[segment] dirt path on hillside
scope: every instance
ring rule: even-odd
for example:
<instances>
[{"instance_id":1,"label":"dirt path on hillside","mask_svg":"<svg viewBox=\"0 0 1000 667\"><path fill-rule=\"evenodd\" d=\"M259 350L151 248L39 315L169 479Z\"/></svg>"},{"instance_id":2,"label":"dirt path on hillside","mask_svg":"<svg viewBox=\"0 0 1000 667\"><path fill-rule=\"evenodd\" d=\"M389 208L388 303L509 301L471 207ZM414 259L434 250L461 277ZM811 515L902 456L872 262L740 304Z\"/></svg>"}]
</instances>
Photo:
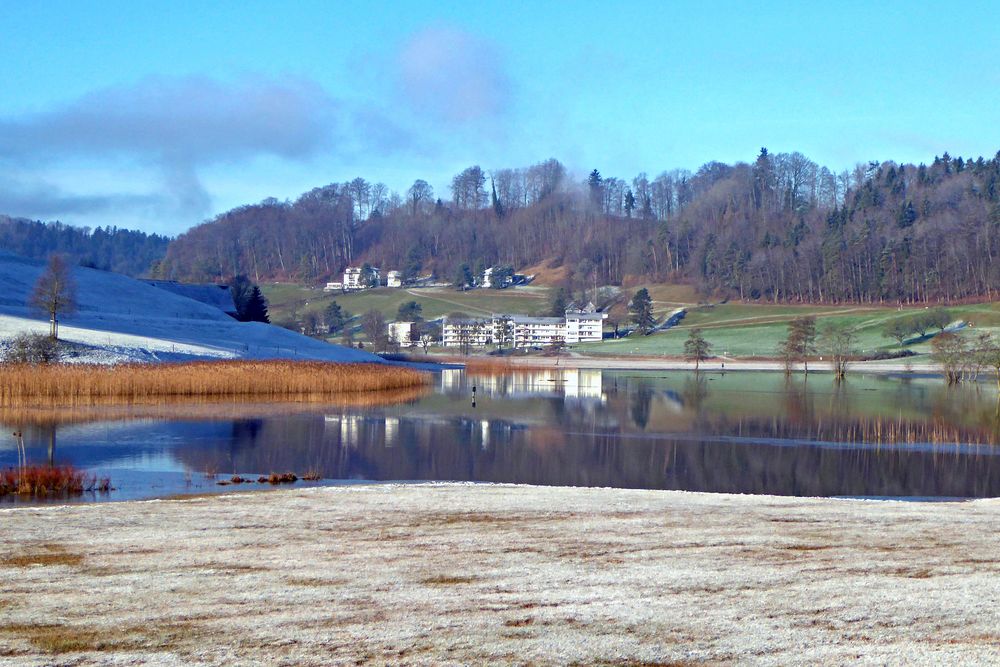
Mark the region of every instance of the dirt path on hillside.
<instances>
[{"instance_id":1,"label":"dirt path on hillside","mask_svg":"<svg viewBox=\"0 0 1000 667\"><path fill-rule=\"evenodd\" d=\"M782 315L765 315L714 321L706 324L693 325L680 324L672 328L689 328L697 326L698 328L707 329L728 327L735 324L766 324L787 322L794 318L812 315L818 318L837 316L848 313L857 312L876 312L881 309L867 307L855 307L857 308L842 309L834 311L819 311Z\"/></svg>"},{"instance_id":2,"label":"dirt path on hillside","mask_svg":"<svg viewBox=\"0 0 1000 667\"><path fill-rule=\"evenodd\" d=\"M806 499L646 491L451 484L347 487L236 495L189 500L0 510L0 663L22 665L69 664L537 664L735 664L776 665L855 664L999 664L1000 654L999 502L917 503Z\"/></svg>"},{"instance_id":3,"label":"dirt path on hillside","mask_svg":"<svg viewBox=\"0 0 1000 667\"><path fill-rule=\"evenodd\" d=\"M474 310L486 314L493 314L494 311L482 308L466 303L451 300L436 296L430 296L425 293L419 293L415 294L413 290L408 289L406 293L425 299L432 300L451 305L456 306L465 310ZM518 294L517 298L536 299L540 299L541 297L533 295Z\"/></svg>"}]
</instances>

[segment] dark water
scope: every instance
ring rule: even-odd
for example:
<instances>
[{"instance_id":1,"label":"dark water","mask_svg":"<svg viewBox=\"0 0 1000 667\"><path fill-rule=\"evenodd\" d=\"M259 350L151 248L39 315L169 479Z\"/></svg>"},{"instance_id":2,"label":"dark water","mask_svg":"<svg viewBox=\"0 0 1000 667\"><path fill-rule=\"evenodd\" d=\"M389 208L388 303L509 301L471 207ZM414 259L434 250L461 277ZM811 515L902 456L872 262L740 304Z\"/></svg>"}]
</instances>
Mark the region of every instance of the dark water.
<instances>
[{"instance_id":1,"label":"dark water","mask_svg":"<svg viewBox=\"0 0 1000 667\"><path fill-rule=\"evenodd\" d=\"M424 480L502 482L815 496L962 498L1000 495L1000 409L993 388L948 389L937 380L910 380L860 376L838 386L823 374L787 381L778 373L705 373L566 371L468 379L461 371L445 371L427 395L400 403L366 407L338 407L307 404L167 409L156 415L73 416L71 423L3 416L3 434L23 428L32 463L52 459L111 477L117 490L106 496L84 496L83 500L113 500L244 489L216 484L236 473L254 478L270 472L317 470L327 483ZM12 438L0 439L0 467L12 466L16 458Z\"/></svg>"}]
</instances>

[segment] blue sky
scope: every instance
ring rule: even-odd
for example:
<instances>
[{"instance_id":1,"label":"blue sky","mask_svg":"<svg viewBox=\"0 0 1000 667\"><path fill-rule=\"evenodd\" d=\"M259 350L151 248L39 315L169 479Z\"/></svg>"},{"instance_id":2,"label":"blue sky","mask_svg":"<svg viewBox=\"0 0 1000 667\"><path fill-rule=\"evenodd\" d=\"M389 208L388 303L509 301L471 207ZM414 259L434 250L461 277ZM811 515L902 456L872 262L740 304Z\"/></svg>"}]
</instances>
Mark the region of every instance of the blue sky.
<instances>
[{"instance_id":1,"label":"blue sky","mask_svg":"<svg viewBox=\"0 0 1000 667\"><path fill-rule=\"evenodd\" d=\"M717 161L751 161L762 145L774 152L797 150L837 171L871 159L921 162L941 153L990 156L1000 149L1000 2L926 3L482 2L366 3L344 2L0 2L0 212L92 226L109 224L175 234L233 206L270 197L289 198L316 186L361 176L403 192L417 177L427 180L446 198L451 175L474 163L488 169L527 165L555 156L581 177L592 168L623 178Z\"/></svg>"}]
</instances>

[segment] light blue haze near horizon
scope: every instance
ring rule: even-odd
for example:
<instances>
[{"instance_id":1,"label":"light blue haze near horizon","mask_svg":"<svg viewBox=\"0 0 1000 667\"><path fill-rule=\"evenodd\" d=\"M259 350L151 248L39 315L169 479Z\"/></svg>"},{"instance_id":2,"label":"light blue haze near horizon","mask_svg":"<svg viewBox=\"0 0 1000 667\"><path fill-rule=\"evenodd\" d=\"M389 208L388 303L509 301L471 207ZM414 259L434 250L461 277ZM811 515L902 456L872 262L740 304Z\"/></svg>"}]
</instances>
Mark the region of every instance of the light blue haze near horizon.
<instances>
[{"instance_id":1,"label":"light blue haze near horizon","mask_svg":"<svg viewBox=\"0 0 1000 667\"><path fill-rule=\"evenodd\" d=\"M870 160L928 163L935 155L992 156L1000 149L1000 3L881 3L519 2L349 3L313 2L0 2L0 213L88 226L111 225L175 234L224 210L270 197L288 199L314 187L361 176L402 193L417 177L427 180L446 199L451 176L472 163L489 169L526 166L555 156L581 180L592 168L623 179L679 168L694 170L707 161L752 161L762 146L773 152L798 151L836 172Z\"/></svg>"}]
</instances>

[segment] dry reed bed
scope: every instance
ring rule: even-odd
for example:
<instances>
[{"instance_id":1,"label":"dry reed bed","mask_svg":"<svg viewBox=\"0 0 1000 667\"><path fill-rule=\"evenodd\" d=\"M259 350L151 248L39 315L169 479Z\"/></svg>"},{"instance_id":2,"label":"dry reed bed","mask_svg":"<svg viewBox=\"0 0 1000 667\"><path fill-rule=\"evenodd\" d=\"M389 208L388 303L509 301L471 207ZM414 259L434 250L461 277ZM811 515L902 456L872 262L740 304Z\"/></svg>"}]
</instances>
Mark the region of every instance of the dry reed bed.
<instances>
[{"instance_id":1,"label":"dry reed bed","mask_svg":"<svg viewBox=\"0 0 1000 667\"><path fill-rule=\"evenodd\" d=\"M429 383L429 374L400 367L376 364L347 364L267 360L263 361L211 361L172 364L74 365L10 365L0 368L0 405L9 406L48 404L87 404L114 399L125 401L146 401L159 398L192 397L255 397L280 398L330 395L403 389L421 387Z\"/></svg>"}]
</instances>

